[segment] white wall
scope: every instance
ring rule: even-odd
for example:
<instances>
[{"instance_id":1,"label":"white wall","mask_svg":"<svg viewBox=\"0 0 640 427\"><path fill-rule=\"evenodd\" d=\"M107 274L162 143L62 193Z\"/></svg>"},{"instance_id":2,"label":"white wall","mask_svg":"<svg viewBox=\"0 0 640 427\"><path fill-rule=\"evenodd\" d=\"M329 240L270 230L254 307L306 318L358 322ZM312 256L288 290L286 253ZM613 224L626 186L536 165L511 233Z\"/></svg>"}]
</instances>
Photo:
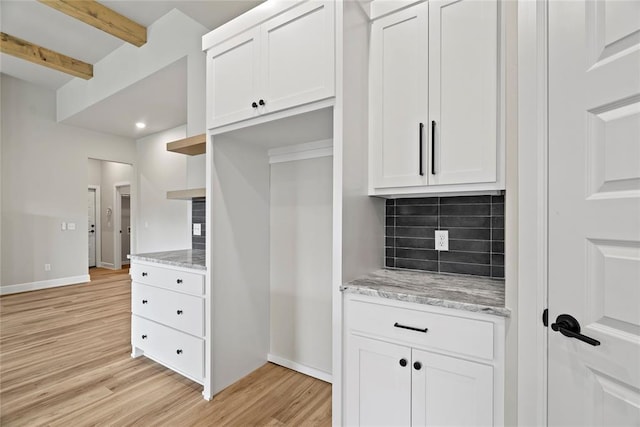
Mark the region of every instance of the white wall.
<instances>
[{"instance_id":1,"label":"white wall","mask_svg":"<svg viewBox=\"0 0 640 427\"><path fill-rule=\"evenodd\" d=\"M105 267L113 268L115 264L115 233L119 230L115 230L116 199L115 185L125 183L131 184L133 173L132 166L128 164L103 161L101 163L101 210L100 214L101 222L101 264ZM107 208L111 209L112 214L107 216Z\"/></svg>"},{"instance_id":2,"label":"white wall","mask_svg":"<svg viewBox=\"0 0 640 427\"><path fill-rule=\"evenodd\" d=\"M2 181L2 270L1 275L2 293L14 292L25 287L9 286L44 281L62 283L87 278L88 257L87 214L88 157L128 163L135 162L135 145L133 140L55 123L55 93L3 74L0 80L2 109L2 165L1 169ZM76 231L61 231L61 221L76 223ZM44 271L44 263L51 264L51 271Z\"/></svg>"},{"instance_id":3,"label":"white wall","mask_svg":"<svg viewBox=\"0 0 640 427\"><path fill-rule=\"evenodd\" d=\"M96 159L88 159L88 185L97 186L101 186L102 176L102 168L101 161Z\"/></svg>"},{"instance_id":4,"label":"white wall","mask_svg":"<svg viewBox=\"0 0 640 427\"><path fill-rule=\"evenodd\" d=\"M142 253L191 248L190 221L191 202L182 200L169 200L166 196L166 191L186 189L188 173L187 166L187 156L178 153L168 152L166 148L166 143L186 137L186 125L175 128L137 140L136 147L137 183L138 187L137 197L133 199L137 207L136 214L136 223L133 227L137 246L133 248L134 253Z\"/></svg>"},{"instance_id":5,"label":"white wall","mask_svg":"<svg viewBox=\"0 0 640 427\"><path fill-rule=\"evenodd\" d=\"M271 164L270 189L270 355L322 371L330 376L332 369L332 297L331 276L332 242L332 156L312 159Z\"/></svg>"}]
</instances>

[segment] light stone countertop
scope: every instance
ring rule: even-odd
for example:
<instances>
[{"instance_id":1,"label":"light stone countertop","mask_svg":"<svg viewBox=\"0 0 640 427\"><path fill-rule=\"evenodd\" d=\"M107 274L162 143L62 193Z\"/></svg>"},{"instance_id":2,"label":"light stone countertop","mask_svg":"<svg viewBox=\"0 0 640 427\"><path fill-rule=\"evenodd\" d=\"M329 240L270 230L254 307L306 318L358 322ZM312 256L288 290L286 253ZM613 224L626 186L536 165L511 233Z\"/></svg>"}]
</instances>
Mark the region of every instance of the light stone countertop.
<instances>
[{"instance_id":1,"label":"light stone countertop","mask_svg":"<svg viewBox=\"0 0 640 427\"><path fill-rule=\"evenodd\" d=\"M127 256L134 261L144 261L167 265L194 269L197 270L206 270L205 257L205 251L200 249L186 249L184 250L179 250L159 252L138 254L134 254Z\"/></svg>"},{"instance_id":2,"label":"light stone countertop","mask_svg":"<svg viewBox=\"0 0 640 427\"><path fill-rule=\"evenodd\" d=\"M511 312L505 305L504 280L482 277L388 269L381 269L346 283L340 287L341 292L374 296L408 302L451 308L500 316L509 317Z\"/></svg>"}]
</instances>

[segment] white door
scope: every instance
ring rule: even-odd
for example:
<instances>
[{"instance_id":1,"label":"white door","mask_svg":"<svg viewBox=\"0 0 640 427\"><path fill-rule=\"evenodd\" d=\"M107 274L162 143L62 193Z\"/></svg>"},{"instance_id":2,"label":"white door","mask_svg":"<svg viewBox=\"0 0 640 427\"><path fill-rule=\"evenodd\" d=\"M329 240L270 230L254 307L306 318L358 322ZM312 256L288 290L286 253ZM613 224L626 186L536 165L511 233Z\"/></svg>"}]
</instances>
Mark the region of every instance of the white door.
<instances>
[{"instance_id":1,"label":"white door","mask_svg":"<svg viewBox=\"0 0 640 427\"><path fill-rule=\"evenodd\" d=\"M456 358L413 349L412 354L412 426L493 426L493 367Z\"/></svg>"},{"instance_id":2,"label":"white door","mask_svg":"<svg viewBox=\"0 0 640 427\"><path fill-rule=\"evenodd\" d=\"M259 29L255 28L247 31L209 50L207 54L208 66L208 90L212 92L207 98L209 103L208 109L210 116L207 125L212 128L239 121L259 115L258 98L260 49L259 38Z\"/></svg>"},{"instance_id":3,"label":"white door","mask_svg":"<svg viewBox=\"0 0 640 427\"><path fill-rule=\"evenodd\" d=\"M89 189L88 192L88 263L89 267L96 267L96 193L95 189Z\"/></svg>"},{"instance_id":4,"label":"white door","mask_svg":"<svg viewBox=\"0 0 640 427\"><path fill-rule=\"evenodd\" d=\"M498 0L430 0L429 5L429 125L429 185L496 182L497 178L497 152L499 97L498 84L499 30L500 26Z\"/></svg>"},{"instance_id":5,"label":"white door","mask_svg":"<svg viewBox=\"0 0 640 427\"><path fill-rule=\"evenodd\" d=\"M571 322L556 322L560 314L570 315L578 321L583 335L599 341L588 343L548 329L548 420L550 425L599 426L640 426L640 1L581 1L549 1L549 74L549 322L567 328Z\"/></svg>"},{"instance_id":6,"label":"white door","mask_svg":"<svg viewBox=\"0 0 640 427\"><path fill-rule=\"evenodd\" d=\"M370 133L372 151L370 164L374 188L426 185L427 168L425 142L427 136L428 32L428 3L422 3L377 20L372 24L371 33L370 86Z\"/></svg>"},{"instance_id":7,"label":"white door","mask_svg":"<svg viewBox=\"0 0 640 427\"><path fill-rule=\"evenodd\" d=\"M411 422L411 352L410 348L363 337L352 335L348 339L347 357L345 373L345 388L346 392L345 407L345 426L408 426Z\"/></svg>"},{"instance_id":8,"label":"white door","mask_svg":"<svg viewBox=\"0 0 640 427\"><path fill-rule=\"evenodd\" d=\"M335 73L334 62L334 2L318 1L314 0L296 7L290 11L268 21L261 26L261 72L262 80L259 99L264 104L259 107L261 113L268 113L334 96L334 79Z\"/></svg>"}]
</instances>

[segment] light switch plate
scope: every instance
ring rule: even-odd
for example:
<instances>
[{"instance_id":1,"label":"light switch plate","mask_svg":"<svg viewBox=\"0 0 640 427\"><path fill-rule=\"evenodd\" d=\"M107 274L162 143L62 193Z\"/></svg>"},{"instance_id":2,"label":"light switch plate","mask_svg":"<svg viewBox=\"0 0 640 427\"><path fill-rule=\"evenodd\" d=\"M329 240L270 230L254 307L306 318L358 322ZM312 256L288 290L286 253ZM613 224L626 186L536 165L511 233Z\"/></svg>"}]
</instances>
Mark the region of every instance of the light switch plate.
<instances>
[{"instance_id":1,"label":"light switch plate","mask_svg":"<svg viewBox=\"0 0 640 427\"><path fill-rule=\"evenodd\" d=\"M436 230L435 233L435 249L439 251L448 251L449 249L448 230Z\"/></svg>"},{"instance_id":2,"label":"light switch plate","mask_svg":"<svg viewBox=\"0 0 640 427\"><path fill-rule=\"evenodd\" d=\"M193 226L193 235L196 236L201 236L201 224L197 223L194 223Z\"/></svg>"},{"instance_id":3,"label":"light switch plate","mask_svg":"<svg viewBox=\"0 0 640 427\"><path fill-rule=\"evenodd\" d=\"M61 225L61 229L62 231L66 231L67 229L67 224L66 222L62 222Z\"/></svg>"}]
</instances>

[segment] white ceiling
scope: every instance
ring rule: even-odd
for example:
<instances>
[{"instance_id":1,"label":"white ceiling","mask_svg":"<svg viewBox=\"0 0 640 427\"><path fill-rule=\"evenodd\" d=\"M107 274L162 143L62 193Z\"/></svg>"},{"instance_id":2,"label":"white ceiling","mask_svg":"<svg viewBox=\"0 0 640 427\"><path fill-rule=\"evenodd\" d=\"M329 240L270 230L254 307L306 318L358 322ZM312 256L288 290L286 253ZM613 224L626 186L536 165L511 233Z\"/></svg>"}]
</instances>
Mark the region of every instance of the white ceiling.
<instances>
[{"instance_id":1,"label":"white ceiling","mask_svg":"<svg viewBox=\"0 0 640 427\"><path fill-rule=\"evenodd\" d=\"M0 31L89 63L93 65L126 42L83 23L34 0L0 0ZM178 69L166 69L135 85L88 109L71 120L75 125L116 134L131 136L131 131L126 132L118 126L117 119L123 116L120 112L126 111L128 118L147 115L167 118L165 127L157 131L174 127L175 120L167 120L173 114L183 118L182 124L186 123L186 71L179 76L185 83L166 85L166 76L178 77ZM219 26L261 3L264 0L203 0L197 1L109 0L100 2L110 8L147 27L168 12L176 8L211 30ZM75 77L4 54L0 54L0 72L55 91ZM166 102L151 104L137 100L153 100L160 97L164 100L181 100L176 103ZM153 133L150 128L132 135L136 138ZM107 117L114 115L114 121L107 123ZM154 108L150 113L141 108Z\"/></svg>"}]
</instances>

